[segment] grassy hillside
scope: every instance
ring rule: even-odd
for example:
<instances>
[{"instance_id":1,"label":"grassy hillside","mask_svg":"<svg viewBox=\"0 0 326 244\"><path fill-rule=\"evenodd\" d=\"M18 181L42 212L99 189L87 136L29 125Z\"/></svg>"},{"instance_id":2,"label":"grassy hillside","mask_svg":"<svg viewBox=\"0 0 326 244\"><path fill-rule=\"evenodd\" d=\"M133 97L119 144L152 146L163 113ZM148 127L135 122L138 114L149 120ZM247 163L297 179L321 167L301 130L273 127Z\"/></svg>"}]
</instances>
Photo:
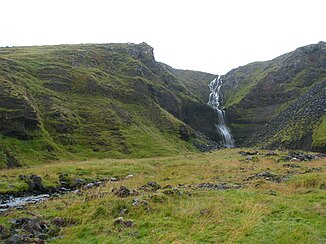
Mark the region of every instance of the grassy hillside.
<instances>
[{"instance_id":1,"label":"grassy hillside","mask_svg":"<svg viewBox=\"0 0 326 244\"><path fill-rule=\"evenodd\" d=\"M50 186L56 184L62 175L69 179L104 180L114 176L118 181L110 181L99 187L81 187L78 191L66 194L35 205L30 205L18 210L13 209L0 216L1 237L5 238L7 231L16 223L15 228L20 230L19 236L28 235L29 240L44 238L50 243L218 243L322 243L326 241L325 220L326 209L325 186L326 159L303 162L287 162L280 158L288 152L277 151L277 155L262 151L251 157L241 156L236 149L227 149L201 155L196 153L172 157L140 159L109 159L78 162L63 162L44 165L27 169L13 169L0 172L8 176L1 181L4 188L13 184L17 189L25 187L21 175L37 174L41 176L45 185ZM38 225L20 225L19 218L25 218L47 226L42 230L34 229L32 236L28 226ZM38 236L39 231L44 234Z\"/></svg>"},{"instance_id":2,"label":"grassy hillside","mask_svg":"<svg viewBox=\"0 0 326 244\"><path fill-rule=\"evenodd\" d=\"M288 53L269 61L252 63L235 69L226 74L224 78L223 92L227 114L230 126L238 145L248 145L259 144L263 138L257 135L267 133L263 140L267 141L273 136L276 142L281 142L285 139L282 135L288 134L287 145L280 143L279 147L289 148L290 143L298 146L295 148L314 149L312 138L314 124L318 123L324 111L311 119L308 114L316 109L313 105L321 108L325 97L321 94L317 94L317 90L310 94L314 100L310 105L306 104L305 111L301 109L301 121L296 121L291 115L286 119L287 127L292 127L293 131L293 135L289 134L286 130L272 133L267 124L274 119L279 122L273 126L281 126L282 114L287 108L296 107L295 103L304 97L309 91L313 90L321 83L326 83L326 45L324 41L319 43L299 48L292 52ZM307 141L304 143L297 143L301 138L292 137L297 133L304 133L302 140ZM298 124L303 124L307 125L307 130L302 130L302 128L293 128ZM265 145L277 145L271 142ZM314 132L315 136L319 137L318 132ZM253 138L258 138L255 143ZM251 136L254 136L249 140L247 139ZM247 143L249 141L254 143Z\"/></svg>"},{"instance_id":3,"label":"grassy hillside","mask_svg":"<svg viewBox=\"0 0 326 244\"><path fill-rule=\"evenodd\" d=\"M187 70L181 70L175 69L165 64L162 63L160 64L175 76L190 90L194 97L198 97L201 101L206 102L208 101L209 94L210 92L208 88L208 83L210 83L206 81L210 81L214 79L215 77L214 75L203 72Z\"/></svg>"},{"instance_id":4,"label":"grassy hillside","mask_svg":"<svg viewBox=\"0 0 326 244\"><path fill-rule=\"evenodd\" d=\"M0 48L0 148L0 168L9 165L27 165L59 159L79 159L97 157L142 157L177 154L182 152L195 150L192 144L196 137L194 129L203 132L214 139L215 133L213 111L204 103L193 95L186 81L166 70L164 66L155 61L153 49L145 43L139 44L103 44Z\"/></svg>"},{"instance_id":5,"label":"grassy hillside","mask_svg":"<svg viewBox=\"0 0 326 244\"><path fill-rule=\"evenodd\" d=\"M313 146L315 147L326 148L326 115L324 115L321 119L319 123L315 125L315 127L313 131Z\"/></svg>"}]
</instances>

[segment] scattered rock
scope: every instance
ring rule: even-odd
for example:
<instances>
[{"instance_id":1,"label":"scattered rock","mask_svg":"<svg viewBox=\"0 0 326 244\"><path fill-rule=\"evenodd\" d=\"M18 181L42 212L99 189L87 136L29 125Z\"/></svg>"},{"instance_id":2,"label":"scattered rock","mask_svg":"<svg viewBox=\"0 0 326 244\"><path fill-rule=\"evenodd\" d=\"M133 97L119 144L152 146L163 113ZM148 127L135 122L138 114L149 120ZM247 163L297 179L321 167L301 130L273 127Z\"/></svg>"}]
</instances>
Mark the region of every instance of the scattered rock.
<instances>
[{"instance_id":1,"label":"scattered rock","mask_svg":"<svg viewBox=\"0 0 326 244\"><path fill-rule=\"evenodd\" d=\"M202 183L198 184L198 187L201 188L210 189L219 190L236 189L240 189L242 186L239 184L231 184L225 183L217 184L211 183L207 182L209 183Z\"/></svg>"},{"instance_id":2,"label":"scattered rock","mask_svg":"<svg viewBox=\"0 0 326 244\"><path fill-rule=\"evenodd\" d=\"M9 150L4 150L4 153L6 157L7 163L8 168L12 168L21 167L21 165L18 159L14 156L12 154Z\"/></svg>"},{"instance_id":3,"label":"scattered rock","mask_svg":"<svg viewBox=\"0 0 326 244\"><path fill-rule=\"evenodd\" d=\"M19 180L24 180L24 181L28 180L28 176L24 175L20 175L18 176Z\"/></svg>"},{"instance_id":4,"label":"scattered rock","mask_svg":"<svg viewBox=\"0 0 326 244\"><path fill-rule=\"evenodd\" d=\"M281 160L290 161L309 161L319 159L325 157L326 157L326 154L308 154L297 152L292 152L287 156L281 157Z\"/></svg>"},{"instance_id":5,"label":"scattered rock","mask_svg":"<svg viewBox=\"0 0 326 244\"><path fill-rule=\"evenodd\" d=\"M159 183L153 182L148 182L147 185L148 186L152 187L155 191L156 190L161 189L161 185L157 184Z\"/></svg>"},{"instance_id":6,"label":"scattered rock","mask_svg":"<svg viewBox=\"0 0 326 244\"><path fill-rule=\"evenodd\" d=\"M140 187L139 190L150 191L154 191L154 192L162 188L161 185L157 184L159 183L153 182L148 182L147 184Z\"/></svg>"},{"instance_id":7,"label":"scattered rock","mask_svg":"<svg viewBox=\"0 0 326 244\"><path fill-rule=\"evenodd\" d=\"M181 124L179 128L179 134L181 139L185 141L189 141L190 137L190 133L189 130L186 125L182 124Z\"/></svg>"},{"instance_id":8,"label":"scattered rock","mask_svg":"<svg viewBox=\"0 0 326 244\"><path fill-rule=\"evenodd\" d=\"M193 141L193 144L196 149L202 152L210 152L222 148L220 144L214 141L209 139L208 137L201 133L197 131L196 132L196 140Z\"/></svg>"},{"instance_id":9,"label":"scattered rock","mask_svg":"<svg viewBox=\"0 0 326 244\"><path fill-rule=\"evenodd\" d=\"M253 156L248 156L247 155L246 160L250 160L248 161L253 160Z\"/></svg>"},{"instance_id":10,"label":"scattered rock","mask_svg":"<svg viewBox=\"0 0 326 244\"><path fill-rule=\"evenodd\" d=\"M94 183L89 183L85 185L84 188L85 189L89 189L95 186Z\"/></svg>"},{"instance_id":11,"label":"scattered rock","mask_svg":"<svg viewBox=\"0 0 326 244\"><path fill-rule=\"evenodd\" d=\"M246 157L246 161L258 161L259 160L258 157L249 155L249 156Z\"/></svg>"},{"instance_id":12,"label":"scattered rock","mask_svg":"<svg viewBox=\"0 0 326 244\"><path fill-rule=\"evenodd\" d=\"M32 175L29 177L25 175L19 175L19 179L25 181L28 186L28 190L33 193L47 193L48 191L48 190L42 183L42 179L41 177L36 175Z\"/></svg>"},{"instance_id":13,"label":"scattered rock","mask_svg":"<svg viewBox=\"0 0 326 244\"><path fill-rule=\"evenodd\" d=\"M208 209L202 209L200 212L201 215L206 216L204 215L208 215L212 212Z\"/></svg>"},{"instance_id":14,"label":"scattered rock","mask_svg":"<svg viewBox=\"0 0 326 244\"><path fill-rule=\"evenodd\" d=\"M69 174L64 173L60 173L59 176L59 184L60 182L61 186L66 187L66 188L71 187L70 180L71 182L71 180L68 175Z\"/></svg>"},{"instance_id":15,"label":"scattered rock","mask_svg":"<svg viewBox=\"0 0 326 244\"><path fill-rule=\"evenodd\" d=\"M52 238L58 234L60 230L60 227L67 226L68 221L58 217L53 220L54 221L49 222L45 220L42 216L37 216L33 218L25 218L11 219L8 221L11 227L7 228L3 225L0 225L0 243L10 243L14 244L19 243L45 243L45 239Z\"/></svg>"},{"instance_id":16,"label":"scattered rock","mask_svg":"<svg viewBox=\"0 0 326 244\"><path fill-rule=\"evenodd\" d=\"M323 169L320 167L314 167L306 169L304 173L306 173L319 172Z\"/></svg>"},{"instance_id":17,"label":"scattered rock","mask_svg":"<svg viewBox=\"0 0 326 244\"><path fill-rule=\"evenodd\" d=\"M51 222L53 222L51 223L58 227L63 227L72 226L77 224L77 221L73 219L68 219L59 217L55 217Z\"/></svg>"},{"instance_id":18,"label":"scattered rock","mask_svg":"<svg viewBox=\"0 0 326 244\"><path fill-rule=\"evenodd\" d=\"M148 206L149 205L147 201L139 199L140 198L136 198L134 199L133 200L132 205L135 207L137 207L141 205Z\"/></svg>"},{"instance_id":19,"label":"scattered rock","mask_svg":"<svg viewBox=\"0 0 326 244\"><path fill-rule=\"evenodd\" d=\"M253 155L257 155L260 153L257 151L252 152L246 151L241 151L237 152L242 156Z\"/></svg>"},{"instance_id":20,"label":"scattered rock","mask_svg":"<svg viewBox=\"0 0 326 244\"><path fill-rule=\"evenodd\" d=\"M134 175L130 174L126 176L125 179L128 179L134 177Z\"/></svg>"},{"instance_id":21,"label":"scattered rock","mask_svg":"<svg viewBox=\"0 0 326 244\"><path fill-rule=\"evenodd\" d=\"M262 179L273 182L278 183L280 183L288 180L288 177L286 176L281 176L273 174L269 172L265 171L266 172L263 172L256 174L253 176L248 177L245 181L249 181L257 179Z\"/></svg>"},{"instance_id":22,"label":"scattered rock","mask_svg":"<svg viewBox=\"0 0 326 244\"><path fill-rule=\"evenodd\" d=\"M34 185L34 188L38 189L36 190L44 191L45 189L45 188L42 183L42 179L41 177L36 175L33 175L30 177Z\"/></svg>"},{"instance_id":23,"label":"scattered rock","mask_svg":"<svg viewBox=\"0 0 326 244\"><path fill-rule=\"evenodd\" d=\"M112 192L117 196L123 198L127 197L131 195L130 192L130 191L127 187L123 186L119 186L121 187L119 189L115 188L113 188Z\"/></svg>"},{"instance_id":24,"label":"scattered rock","mask_svg":"<svg viewBox=\"0 0 326 244\"><path fill-rule=\"evenodd\" d=\"M65 222L63 218L57 217L55 217L52 221L53 224L59 227L61 227L65 226Z\"/></svg>"},{"instance_id":25,"label":"scattered rock","mask_svg":"<svg viewBox=\"0 0 326 244\"><path fill-rule=\"evenodd\" d=\"M112 177L110 179L111 182L117 182L118 180L118 178Z\"/></svg>"},{"instance_id":26,"label":"scattered rock","mask_svg":"<svg viewBox=\"0 0 326 244\"><path fill-rule=\"evenodd\" d=\"M162 188L163 189L172 189L173 188L172 185L167 185Z\"/></svg>"},{"instance_id":27,"label":"scattered rock","mask_svg":"<svg viewBox=\"0 0 326 244\"><path fill-rule=\"evenodd\" d=\"M162 193L166 195L182 196L184 195L183 191L182 191L177 188L169 188L162 191Z\"/></svg>"},{"instance_id":28,"label":"scattered rock","mask_svg":"<svg viewBox=\"0 0 326 244\"><path fill-rule=\"evenodd\" d=\"M17 219L10 219L9 222L11 225L9 233L8 230L6 236L2 236L2 240L4 240L4 243L45 243L45 241L49 236L48 237L49 229L49 223L45 220L41 218L21 218Z\"/></svg>"},{"instance_id":29,"label":"scattered rock","mask_svg":"<svg viewBox=\"0 0 326 244\"><path fill-rule=\"evenodd\" d=\"M300 166L295 164L289 163L287 164L283 164L283 167L294 168L300 168Z\"/></svg>"},{"instance_id":30,"label":"scattered rock","mask_svg":"<svg viewBox=\"0 0 326 244\"><path fill-rule=\"evenodd\" d=\"M132 227L133 225L133 221L131 220L127 220L123 222L123 226L124 225L127 227Z\"/></svg>"},{"instance_id":31,"label":"scattered rock","mask_svg":"<svg viewBox=\"0 0 326 244\"><path fill-rule=\"evenodd\" d=\"M40 244L45 243L44 239L34 238L30 237L30 235L24 234L14 234L7 239L5 243L8 244L26 243L36 243Z\"/></svg>"},{"instance_id":32,"label":"scattered rock","mask_svg":"<svg viewBox=\"0 0 326 244\"><path fill-rule=\"evenodd\" d=\"M0 240L4 238L9 234L9 230L7 229L5 225L1 224L0 225Z\"/></svg>"},{"instance_id":33,"label":"scattered rock","mask_svg":"<svg viewBox=\"0 0 326 244\"><path fill-rule=\"evenodd\" d=\"M166 195L161 193L155 193L149 196L149 197L151 201L151 202L158 203L163 203L168 199Z\"/></svg>"},{"instance_id":34,"label":"scattered rock","mask_svg":"<svg viewBox=\"0 0 326 244\"><path fill-rule=\"evenodd\" d=\"M134 225L132 220L128 219L130 220L124 220L123 217L118 217L114 222L113 224L116 226L119 225L127 227L132 227Z\"/></svg>"},{"instance_id":35,"label":"scattered rock","mask_svg":"<svg viewBox=\"0 0 326 244\"><path fill-rule=\"evenodd\" d=\"M278 154L273 151L270 150L269 152L264 155L266 156L278 156Z\"/></svg>"},{"instance_id":36,"label":"scattered rock","mask_svg":"<svg viewBox=\"0 0 326 244\"><path fill-rule=\"evenodd\" d=\"M119 213L120 216L124 216L124 215L129 213L129 210L125 208L124 208L120 210Z\"/></svg>"},{"instance_id":37,"label":"scattered rock","mask_svg":"<svg viewBox=\"0 0 326 244\"><path fill-rule=\"evenodd\" d=\"M75 178L74 181L76 184L76 185L80 186L86 183L87 182L83 179L79 178Z\"/></svg>"},{"instance_id":38,"label":"scattered rock","mask_svg":"<svg viewBox=\"0 0 326 244\"><path fill-rule=\"evenodd\" d=\"M95 185L93 186L98 187L102 185L105 185L104 182L100 181L96 181L92 183Z\"/></svg>"}]
</instances>

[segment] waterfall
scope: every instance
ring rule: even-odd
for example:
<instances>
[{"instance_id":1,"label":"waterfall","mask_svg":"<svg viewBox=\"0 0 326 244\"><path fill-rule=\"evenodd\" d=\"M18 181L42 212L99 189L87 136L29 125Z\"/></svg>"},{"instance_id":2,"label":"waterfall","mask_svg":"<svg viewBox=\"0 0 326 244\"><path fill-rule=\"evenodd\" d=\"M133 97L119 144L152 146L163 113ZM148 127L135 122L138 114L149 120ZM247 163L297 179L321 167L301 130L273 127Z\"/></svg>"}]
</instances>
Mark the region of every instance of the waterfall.
<instances>
[{"instance_id":1,"label":"waterfall","mask_svg":"<svg viewBox=\"0 0 326 244\"><path fill-rule=\"evenodd\" d=\"M225 112L224 110L220 108L220 103L222 103L222 96L220 92L221 86L223 81L221 77L217 76L214 80L210 82L208 86L210 91L208 105L216 111L218 118L218 124L214 124L219 134L221 135L223 146L230 148L234 147L234 141L230 130L226 124L225 121Z\"/></svg>"}]
</instances>

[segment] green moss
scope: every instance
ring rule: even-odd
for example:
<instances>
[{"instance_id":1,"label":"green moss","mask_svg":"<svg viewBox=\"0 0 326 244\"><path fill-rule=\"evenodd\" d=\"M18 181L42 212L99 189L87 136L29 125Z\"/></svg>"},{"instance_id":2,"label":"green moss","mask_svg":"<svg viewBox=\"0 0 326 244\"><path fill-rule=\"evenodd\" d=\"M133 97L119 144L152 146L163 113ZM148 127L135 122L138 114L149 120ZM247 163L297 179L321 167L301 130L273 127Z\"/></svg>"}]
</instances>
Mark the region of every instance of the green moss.
<instances>
[{"instance_id":1,"label":"green moss","mask_svg":"<svg viewBox=\"0 0 326 244\"><path fill-rule=\"evenodd\" d=\"M7 166L7 161L6 157L2 148L0 146L0 169L8 167Z\"/></svg>"},{"instance_id":2,"label":"green moss","mask_svg":"<svg viewBox=\"0 0 326 244\"><path fill-rule=\"evenodd\" d=\"M314 131L313 132L313 146L318 147L325 147L326 145L326 115L324 115L321 120L320 124L317 126L316 126Z\"/></svg>"},{"instance_id":3,"label":"green moss","mask_svg":"<svg viewBox=\"0 0 326 244\"><path fill-rule=\"evenodd\" d=\"M252 63L254 64L250 64L247 66L252 66L253 71L251 72L249 76L240 70L235 73L235 79L241 82L238 85L236 90L227 90L225 96L226 99L225 104L226 107L230 107L237 104L260 82L269 72L273 72L274 71L276 67L272 66L267 69L262 69L264 68L260 66L260 63Z\"/></svg>"},{"instance_id":4,"label":"green moss","mask_svg":"<svg viewBox=\"0 0 326 244\"><path fill-rule=\"evenodd\" d=\"M39 124L39 129L34 131L27 131L32 140L22 141L9 136L1 136L0 145L12 152L15 157L25 166L54 160L114 157L142 157L170 155L176 153L194 151L191 141L187 142L180 140L179 127L182 123L170 113L165 110L167 101L166 96L175 98L175 106L169 110L176 110L175 114L181 114L182 105L191 102L195 105L206 106L206 102L202 102L191 93L186 82L187 71L183 71L180 79L165 69L147 54L142 59L137 56L137 46L133 44L103 44L99 45L68 45L33 47L21 47L6 49L0 64L0 78L2 90L8 97L17 99L18 107L20 100L28 102L36 113ZM0 107L0 113L14 113L17 109ZM191 87L205 73L201 73L197 78L191 78ZM5 161L0 156L1 167L5 167ZM22 122L18 130L24 130ZM197 75L196 71L190 74Z\"/></svg>"}]
</instances>

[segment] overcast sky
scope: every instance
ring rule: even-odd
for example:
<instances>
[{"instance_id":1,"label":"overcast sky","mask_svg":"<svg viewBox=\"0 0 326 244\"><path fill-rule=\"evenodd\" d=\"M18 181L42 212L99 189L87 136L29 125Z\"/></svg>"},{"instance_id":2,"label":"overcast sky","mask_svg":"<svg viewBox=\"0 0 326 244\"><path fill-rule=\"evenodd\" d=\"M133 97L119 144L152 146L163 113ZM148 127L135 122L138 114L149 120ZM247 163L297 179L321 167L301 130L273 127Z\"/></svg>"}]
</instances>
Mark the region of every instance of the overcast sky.
<instances>
[{"instance_id":1,"label":"overcast sky","mask_svg":"<svg viewBox=\"0 0 326 244\"><path fill-rule=\"evenodd\" d=\"M326 0L197 0L75 0L5 0L0 2L0 46L42 45L49 44L105 43L118 42L146 42L154 48L156 60L166 63L176 68L199 70L217 74L224 74L231 69L250 62L268 60L301 46L326 40Z\"/></svg>"}]
</instances>

